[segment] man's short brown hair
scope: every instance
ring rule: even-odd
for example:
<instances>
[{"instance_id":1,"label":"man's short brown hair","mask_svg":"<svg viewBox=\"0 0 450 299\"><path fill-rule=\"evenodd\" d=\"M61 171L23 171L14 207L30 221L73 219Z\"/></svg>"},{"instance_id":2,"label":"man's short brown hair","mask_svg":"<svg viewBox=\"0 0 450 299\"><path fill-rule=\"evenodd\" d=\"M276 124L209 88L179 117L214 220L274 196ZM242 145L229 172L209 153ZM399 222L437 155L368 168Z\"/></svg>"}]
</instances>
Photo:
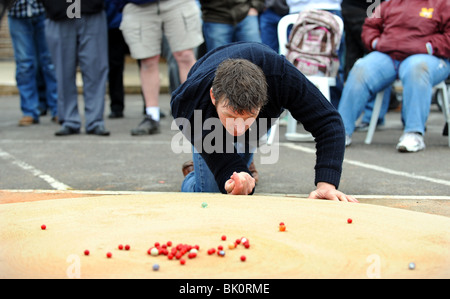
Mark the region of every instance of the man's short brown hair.
<instances>
[{"instance_id":1,"label":"man's short brown hair","mask_svg":"<svg viewBox=\"0 0 450 299\"><path fill-rule=\"evenodd\" d=\"M244 59L227 59L218 66L212 86L212 90L213 94L216 99L216 103L225 99L224 105L229 107L236 113L241 114L248 112L254 113L262 108L268 102L267 89L267 85L266 78L261 68L248 60Z\"/></svg>"}]
</instances>

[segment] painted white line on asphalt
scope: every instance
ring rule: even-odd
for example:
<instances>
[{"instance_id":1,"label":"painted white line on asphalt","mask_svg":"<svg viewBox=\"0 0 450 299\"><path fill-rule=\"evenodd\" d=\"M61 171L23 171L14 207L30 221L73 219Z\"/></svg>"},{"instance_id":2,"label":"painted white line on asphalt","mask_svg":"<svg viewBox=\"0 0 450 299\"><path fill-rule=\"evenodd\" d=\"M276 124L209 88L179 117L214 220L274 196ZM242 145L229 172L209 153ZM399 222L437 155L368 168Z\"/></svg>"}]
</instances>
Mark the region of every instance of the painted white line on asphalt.
<instances>
[{"instance_id":1,"label":"painted white line on asphalt","mask_svg":"<svg viewBox=\"0 0 450 299\"><path fill-rule=\"evenodd\" d=\"M129 145L164 145L171 144L171 140L127 140L106 140L108 139L98 140L93 139L91 140L86 138L82 140L78 139L48 140L41 139L37 140L24 140L8 139L4 139L0 140L0 144L16 144L20 143L27 144L45 144L72 145L72 144L79 145L81 141L84 144L98 144L115 145L119 144L120 145L124 144Z\"/></svg>"},{"instance_id":2,"label":"painted white line on asphalt","mask_svg":"<svg viewBox=\"0 0 450 299\"><path fill-rule=\"evenodd\" d=\"M354 160L344 159L344 163L347 163L352 165L369 169L377 171L394 175L401 176L413 179L417 179L434 183L444 185L450 186L450 181L439 179L429 177L406 172L402 171L399 171L387 168ZM316 150L314 149L290 143L279 144L294 150L304 151L303 152L315 154Z\"/></svg>"},{"instance_id":3,"label":"painted white line on asphalt","mask_svg":"<svg viewBox=\"0 0 450 299\"><path fill-rule=\"evenodd\" d=\"M25 162L18 159L12 155L7 152L3 151L0 147L0 158L9 161L13 164L29 172L33 175L42 179L47 182L50 186L57 190L67 190L72 189L71 187L63 183L58 181L52 177L50 175L46 174Z\"/></svg>"},{"instance_id":4,"label":"painted white line on asphalt","mask_svg":"<svg viewBox=\"0 0 450 299\"><path fill-rule=\"evenodd\" d=\"M395 175L402 176L409 178L422 180L427 181L438 184L450 186L450 181L443 180L415 174L401 171L398 171L383 167L366 163L357 161L349 160L345 159L344 162L357 166L365 168L382 172Z\"/></svg>"}]
</instances>

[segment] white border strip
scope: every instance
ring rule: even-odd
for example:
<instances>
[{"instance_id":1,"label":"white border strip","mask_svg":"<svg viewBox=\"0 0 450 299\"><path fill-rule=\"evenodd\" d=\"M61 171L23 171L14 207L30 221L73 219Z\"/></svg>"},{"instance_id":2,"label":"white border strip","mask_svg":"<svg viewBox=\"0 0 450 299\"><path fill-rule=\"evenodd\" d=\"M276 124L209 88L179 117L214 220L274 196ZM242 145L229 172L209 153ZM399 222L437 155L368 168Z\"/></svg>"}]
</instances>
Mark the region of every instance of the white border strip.
<instances>
[{"instance_id":1,"label":"white border strip","mask_svg":"<svg viewBox=\"0 0 450 299\"><path fill-rule=\"evenodd\" d=\"M162 194L166 194L181 193L179 192L173 192L139 191L119 191L97 190L55 190L33 189L0 189L0 191L20 193L43 193L66 194L75 194L98 195L143 195ZM425 196L403 195L353 195L359 199L384 199L407 200L450 200L450 196ZM308 194L295 194L273 193L255 193L255 196L268 196L281 197L304 198L308 198Z\"/></svg>"}]
</instances>

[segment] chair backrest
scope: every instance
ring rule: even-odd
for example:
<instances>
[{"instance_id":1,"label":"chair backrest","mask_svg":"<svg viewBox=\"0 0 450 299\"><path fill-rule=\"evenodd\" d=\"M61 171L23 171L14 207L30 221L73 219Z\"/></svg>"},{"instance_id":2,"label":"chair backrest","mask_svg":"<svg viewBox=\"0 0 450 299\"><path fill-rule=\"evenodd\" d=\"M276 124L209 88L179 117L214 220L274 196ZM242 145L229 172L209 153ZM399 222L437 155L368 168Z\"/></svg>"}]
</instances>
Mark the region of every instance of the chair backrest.
<instances>
[{"instance_id":1,"label":"chair backrest","mask_svg":"<svg viewBox=\"0 0 450 299\"><path fill-rule=\"evenodd\" d=\"M286 55L287 51L286 44L287 46L288 41L289 27L295 23L298 17L298 13L294 14L289 14L281 18L278 24L277 29L278 38L279 44L279 54L284 55ZM343 21L339 16L335 15L334 16L339 25L341 35L341 37L344 29L344 27Z\"/></svg>"}]
</instances>

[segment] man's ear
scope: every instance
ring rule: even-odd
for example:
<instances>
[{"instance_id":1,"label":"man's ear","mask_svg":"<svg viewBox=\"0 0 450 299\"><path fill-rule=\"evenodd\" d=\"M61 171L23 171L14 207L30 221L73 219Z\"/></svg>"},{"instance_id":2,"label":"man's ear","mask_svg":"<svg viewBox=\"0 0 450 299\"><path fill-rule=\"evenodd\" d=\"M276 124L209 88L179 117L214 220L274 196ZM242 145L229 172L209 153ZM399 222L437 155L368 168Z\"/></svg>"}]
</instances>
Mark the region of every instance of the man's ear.
<instances>
[{"instance_id":1,"label":"man's ear","mask_svg":"<svg viewBox=\"0 0 450 299\"><path fill-rule=\"evenodd\" d=\"M213 104L215 107L216 101L216 100L213 93L213 89L211 86L210 91L210 97Z\"/></svg>"}]
</instances>

